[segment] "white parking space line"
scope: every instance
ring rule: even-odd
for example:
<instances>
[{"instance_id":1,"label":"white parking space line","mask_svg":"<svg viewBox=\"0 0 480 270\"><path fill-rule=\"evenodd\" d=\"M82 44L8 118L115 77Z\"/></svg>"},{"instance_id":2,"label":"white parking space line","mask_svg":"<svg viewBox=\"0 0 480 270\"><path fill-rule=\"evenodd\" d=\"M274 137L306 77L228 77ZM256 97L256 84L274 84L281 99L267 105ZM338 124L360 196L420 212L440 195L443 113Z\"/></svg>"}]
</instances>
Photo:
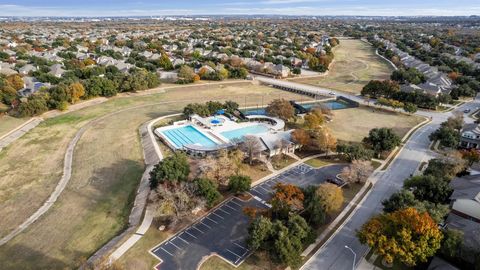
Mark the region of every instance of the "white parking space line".
<instances>
[{"instance_id":1,"label":"white parking space line","mask_svg":"<svg viewBox=\"0 0 480 270\"><path fill-rule=\"evenodd\" d=\"M220 215L214 212L210 213L222 219L222 220L225 218Z\"/></svg>"},{"instance_id":2,"label":"white parking space line","mask_svg":"<svg viewBox=\"0 0 480 270\"><path fill-rule=\"evenodd\" d=\"M236 209L232 207L227 204L224 204L224 206L229 208L234 211L236 211Z\"/></svg>"},{"instance_id":3,"label":"white parking space line","mask_svg":"<svg viewBox=\"0 0 480 270\"><path fill-rule=\"evenodd\" d=\"M168 242L178 249L181 250L181 248L176 245L171 241Z\"/></svg>"},{"instance_id":4,"label":"white parking space line","mask_svg":"<svg viewBox=\"0 0 480 270\"><path fill-rule=\"evenodd\" d=\"M218 222L216 222L216 221L212 219L207 216L206 219L207 219L215 223L216 224L218 224Z\"/></svg>"},{"instance_id":5,"label":"white parking space line","mask_svg":"<svg viewBox=\"0 0 480 270\"><path fill-rule=\"evenodd\" d=\"M255 191L257 193L261 194L266 195L267 193L263 191L258 189L258 187L255 188L251 191Z\"/></svg>"},{"instance_id":6,"label":"white parking space line","mask_svg":"<svg viewBox=\"0 0 480 270\"><path fill-rule=\"evenodd\" d=\"M177 236L178 238L187 244L189 244L189 242L179 236Z\"/></svg>"},{"instance_id":7,"label":"white parking space line","mask_svg":"<svg viewBox=\"0 0 480 270\"><path fill-rule=\"evenodd\" d=\"M269 190L263 187L264 186L260 186L258 187L264 190L268 193L272 191L270 190Z\"/></svg>"},{"instance_id":8,"label":"white parking space line","mask_svg":"<svg viewBox=\"0 0 480 270\"><path fill-rule=\"evenodd\" d=\"M242 257L233 252L228 249L226 249L226 250L234 255L238 258Z\"/></svg>"},{"instance_id":9,"label":"white parking space line","mask_svg":"<svg viewBox=\"0 0 480 270\"><path fill-rule=\"evenodd\" d=\"M238 203L233 200L229 201L236 205L242 207L242 205Z\"/></svg>"},{"instance_id":10,"label":"white parking space line","mask_svg":"<svg viewBox=\"0 0 480 270\"><path fill-rule=\"evenodd\" d=\"M238 244L234 242L232 242L232 243L241 248L248 251L248 249L244 247L243 246Z\"/></svg>"},{"instance_id":11,"label":"white parking space line","mask_svg":"<svg viewBox=\"0 0 480 270\"><path fill-rule=\"evenodd\" d=\"M199 223L202 225L210 229L212 229L212 227L204 223L203 224L203 220Z\"/></svg>"},{"instance_id":12,"label":"white parking space line","mask_svg":"<svg viewBox=\"0 0 480 270\"><path fill-rule=\"evenodd\" d=\"M165 249L162 247L161 248L161 249L170 255L173 256L173 254L169 252Z\"/></svg>"},{"instance_id":13,"label":"white parking space line","mask_svg":"<svg viewBox=\"0 0 480 270\"><path fill-rule=\"evenodd\" d=\"M184 231L184 233L185 233L192 237L196 239L199 239L197 237L187 231Z\"/></svg>"},{"instance_id":14,"label":"white parking space line","mask_svg":"<svg viewBox=\"0 0 480 270\"><path fill-rule=\"evenodd\" d=\"M229 212L222 209L223 208L218 208L218 210L223 212L229 215L231 215L231 213L229 213Z\"/></svg>"},{"instance_id":15,"label":"white parking space line","mask_svg":"<svg viewBox=\"0 0 480 270\"><path fill-rule=\"evenodd\" d=\"M192 226L190 227L198 231L203 234L206 233L196 227L194 226Z\"/></svg>"}]
</instances>

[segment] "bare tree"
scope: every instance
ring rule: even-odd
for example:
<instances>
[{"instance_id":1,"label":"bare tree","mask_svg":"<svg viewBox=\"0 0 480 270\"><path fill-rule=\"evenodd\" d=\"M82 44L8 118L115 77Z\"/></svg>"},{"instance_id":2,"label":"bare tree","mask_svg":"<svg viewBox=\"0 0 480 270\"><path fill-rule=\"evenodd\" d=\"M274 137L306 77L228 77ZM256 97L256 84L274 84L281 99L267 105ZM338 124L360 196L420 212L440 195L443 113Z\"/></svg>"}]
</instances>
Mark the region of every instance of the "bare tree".
<instances>
[{"instance_id":1,"label":"bare tree","mask_svg":"<svg viewBox=\"0 0 480 270\"><path fill-rule=\"evenodd\" d=\"M245 136L243 141L242 146L243 151L245 151L249 159L249 164L251 165L253 161L254 158L260 153L262 149L261 147L261 143L257 137L249 135L248 135L246 136Z\"/></svg>"},{"instance_id":2,"label":"bare tree","mask_svg":"<svg viewBox=\"0 0 480 270\"><path fill-rule=\"evenodd\" d=\"M354 160L349 166L344 168L342 171L341 175L342 179L350 183L364 183L372 173L373 172L373 168L370 161L358 160Z\"/></svg>"}]
</instances>

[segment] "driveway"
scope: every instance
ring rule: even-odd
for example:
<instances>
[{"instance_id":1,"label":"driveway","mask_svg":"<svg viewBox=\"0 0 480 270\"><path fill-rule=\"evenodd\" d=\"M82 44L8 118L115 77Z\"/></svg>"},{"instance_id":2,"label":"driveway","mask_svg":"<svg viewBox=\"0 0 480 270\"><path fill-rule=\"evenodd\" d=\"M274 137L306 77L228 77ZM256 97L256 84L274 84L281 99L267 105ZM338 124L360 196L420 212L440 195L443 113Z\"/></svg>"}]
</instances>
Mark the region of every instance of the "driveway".
<instances>
[{"instance_id":1,"label":"driveway","mask_svg":"<svg viewBox=\"0 0 480 270\"><path fill-rule=\"evenodd\" d=\"M251 254L246 244L247 231L249 223L249 218L243 214L243 208L247 207L268 208L267 202L271 197L273 187L278 183L291 183L303 187L321 184L328 178L334 178L347 165L341 164L328 166L316 169L305 164L300 164L250 189L253 198L248 201L243 201L237 198L232 198L224 202L213 211L184 230L179 232L175 236L153 248L150 252L162 262L155 268L164 270L177 269L196 269L202 258L214 253L220 256L231 264L237 266Z\"/></svg>"}]
</instances>

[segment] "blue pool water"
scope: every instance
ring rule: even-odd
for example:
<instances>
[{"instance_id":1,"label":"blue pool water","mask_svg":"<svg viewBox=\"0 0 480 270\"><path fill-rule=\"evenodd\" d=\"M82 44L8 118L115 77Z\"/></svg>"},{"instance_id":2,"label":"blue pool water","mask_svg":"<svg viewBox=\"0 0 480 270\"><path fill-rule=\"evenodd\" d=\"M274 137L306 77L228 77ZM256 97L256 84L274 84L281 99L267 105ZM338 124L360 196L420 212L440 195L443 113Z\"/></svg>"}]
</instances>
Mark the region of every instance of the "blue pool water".
<instances>
[{"instance_id":1,"label":"blue pool water","mask_svg":"<svg viewBox=\"0 0 480 270\"><path fill-rule=\"evenodd\" d=\"M303 104L299 104L303 107L308 110L312 109L315 106L319 104L323 104L325 105L332 110L336 110L345 109L352 107L349 103L344 101L338 100L330 100L332 101L318 102ZM247 115L266 115L266 112L264 108L260 108L256 109L252 108L253 109L248 109L244 110L244 114Z\"/></svg>"},{"instance_id":2,"label":"blue pool water","mask_svg":"<svg viewBox=\"0 0 480 270\"><path fill-rule=\"evenodd\" d=\"M260 108L258 109L249 109L245 110L245 115L266 115L266 112L264 108Z\"/></svg>"},{"instance_id":3,"label":"blue pool water","mask_svg":"<svg viewBox=\"0 0 480 270\"><path fill-rule=\"evenodd\" d=\"M301 104L301 106L308 110L312 109L314 107L319 104L323 104L327 107L332 110L337 110L349 108L350 106L351 105L346 102L344 102L336 100L330 100L332 101L321 102L306 104Z\"/></svg>"},{"instance_id":4,"label":"blue pool water","mask_svg":"<svg viewBox=\"0 0 480 270\"><path fill-rule=\"evenodd\" d=\"M248 126L246 127L228 131L222 132L221 135L222 135L230 140L233 139L240 139L244 136L248 134L257 134L262 133L268 131L268 127L267 127L263 125L251 125L253 126Z\"/></svg>"},{"instance_id":5,"label":"blue pool water","mask_svg":"<svg viewBox=\"0 0 480 270\"><path fill-rule=\"evenodd\" d=\"M181 148L185 145L192 144L199 144L203 146L210 147L216 146L217 144L195 128L191 125L162 131L160 132L166 137L174 144L176 148Z\"/></svg>"}]
</instances>

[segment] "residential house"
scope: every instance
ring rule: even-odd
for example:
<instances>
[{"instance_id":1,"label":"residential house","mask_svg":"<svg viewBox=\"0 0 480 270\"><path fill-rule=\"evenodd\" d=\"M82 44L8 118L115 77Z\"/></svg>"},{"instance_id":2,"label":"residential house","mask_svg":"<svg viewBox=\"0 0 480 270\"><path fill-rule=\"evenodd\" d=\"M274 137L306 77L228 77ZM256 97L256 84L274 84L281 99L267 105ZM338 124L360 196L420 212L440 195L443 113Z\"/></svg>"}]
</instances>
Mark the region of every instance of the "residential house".
<instances>
[{"instance_id":1,"label":"residential house","mask_svg":"<svg viewBox=\"0 0 480 270\"><path fill-rule=\"evenodd\" d=\"M62 76L65 72L62 65L60 64L55 64L50 67L50 72L48 73L58 78L62 77Z\"/></svg>"},{"instance_id":2,"label":"residential house","mask_svg":"<svg viewBox=\"0 0 480 270\"><path fill-rule=\"evenodd\" d=\"M18 69L19 73L23 75L26 75L30 73L31 72L37 71L38 69L37 67L32 65L33 64L27 64Z\"/></svg>"},{"instance_id":3,"label":"residential house","mask_svg":"<svg viewBox=\"0 0 480 270\"><path fill-rule=\"evenodd\" d=\"M460 147L468 149L480 149L480 127L479 125L474 123L464 125L461 131L460 142Z\"/></svg>"},{"instance_id":4,"label":"residential house","mask_svg":"<svg viewBox=\"0 0 480 270\"><path fill-rule=\"evenodd\" d=\"M472 175L454 178L450 183L450 185L454 191L450 197L451 203L451 211L446 220L445 226L448 228L459 230L463 232L463 249L480 251L480 175L476 174L477 175ZM461 252L463 260L473 263L476 259L472 253L473 252Z\"/></svg>"}]
</instances>

